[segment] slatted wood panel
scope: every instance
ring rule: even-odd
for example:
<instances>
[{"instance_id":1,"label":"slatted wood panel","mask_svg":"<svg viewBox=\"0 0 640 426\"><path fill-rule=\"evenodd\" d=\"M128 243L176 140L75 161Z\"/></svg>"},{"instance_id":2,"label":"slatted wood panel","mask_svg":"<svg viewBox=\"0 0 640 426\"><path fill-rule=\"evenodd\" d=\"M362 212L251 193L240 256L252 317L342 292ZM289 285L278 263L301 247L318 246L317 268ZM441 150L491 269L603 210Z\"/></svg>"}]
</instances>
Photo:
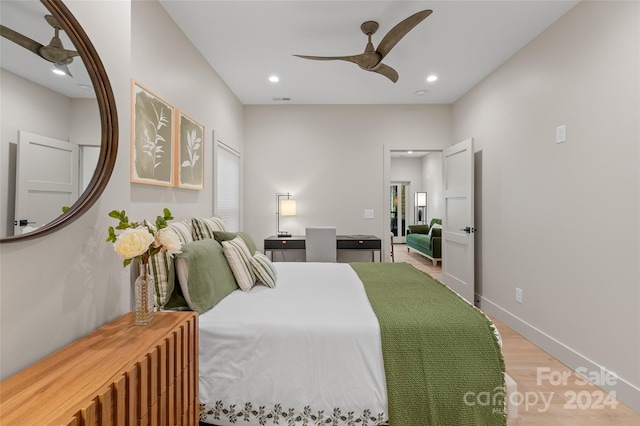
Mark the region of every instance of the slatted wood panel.
<instances>
[{"instance_id":1,"label":"slatted wood panel","mask_svg":"<svg viewBox=\"0 0 640 426\"><path fill-rule=\"evenodd\" d=\"M104 326L17 374L0 383L0 425L47 424L78 425L193 425L198 425L198 361L197 357L198 339L197 316L192 312L162 312L156 314L152 324L145 326L133 326L133 314L127 314Z\"/></svg>"}]
</instances>

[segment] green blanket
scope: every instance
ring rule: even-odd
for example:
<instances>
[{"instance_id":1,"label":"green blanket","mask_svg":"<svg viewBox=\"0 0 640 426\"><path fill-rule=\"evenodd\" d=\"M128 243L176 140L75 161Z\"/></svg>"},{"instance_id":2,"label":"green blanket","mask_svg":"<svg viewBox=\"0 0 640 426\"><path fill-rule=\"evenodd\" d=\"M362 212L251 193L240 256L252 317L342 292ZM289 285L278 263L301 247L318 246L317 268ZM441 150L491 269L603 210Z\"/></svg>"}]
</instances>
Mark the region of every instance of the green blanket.
<instances>
[{"instance_id":1,"label":"green blanket","mask_svg":"<svg viewBox=\"0 0 640 426\"><path fill-rule=\"evenodd\" d=\"M364 285L371 304L380 324L383 356L387 386L390 426L506 425L504 406L504 362L497 338L487 317L441 283L406 263L351 263Z\"/></svg>"}]
</instances>

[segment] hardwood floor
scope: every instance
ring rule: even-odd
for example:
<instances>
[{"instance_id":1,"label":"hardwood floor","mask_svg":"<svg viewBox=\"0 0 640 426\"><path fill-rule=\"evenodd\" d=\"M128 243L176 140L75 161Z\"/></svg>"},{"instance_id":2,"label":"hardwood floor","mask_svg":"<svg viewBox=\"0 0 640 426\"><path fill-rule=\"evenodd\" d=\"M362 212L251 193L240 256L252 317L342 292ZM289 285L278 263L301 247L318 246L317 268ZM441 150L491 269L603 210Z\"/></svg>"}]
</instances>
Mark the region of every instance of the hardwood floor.
<instances>
[{"instance_id":1,"label":"hardwood floor","mask_svg":"<svg viewBox=\"0 0 640 426\"><path fill-rule=\"evenodd\" d=\"M513 399L523 401L518 407L518 417L509 421L508 425L599 426L640 426L640 415L609 396L603 391L589 383L584 384L583 380L573 371L495 318L491 318L500 332L503 342L503 351L507 374L517 383L517 391ZM432 261L412 251L408 253L405 244L395 244L394 249L395 261L409 263L440 280L442 271L441 265L434 267Z\"/></svg>"}]
</instances>

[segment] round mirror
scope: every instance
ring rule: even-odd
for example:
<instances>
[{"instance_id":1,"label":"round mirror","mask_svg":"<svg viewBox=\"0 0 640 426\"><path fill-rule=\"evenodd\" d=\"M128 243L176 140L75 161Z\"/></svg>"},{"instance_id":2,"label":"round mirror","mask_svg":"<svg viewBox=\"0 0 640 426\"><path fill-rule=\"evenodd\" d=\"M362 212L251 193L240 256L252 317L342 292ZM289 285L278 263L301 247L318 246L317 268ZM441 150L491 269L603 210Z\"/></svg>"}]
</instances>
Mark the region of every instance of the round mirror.
<instances>
[{"instance_id":1,"label":"round mirror","mask_svg":"<svg viewBox=\"0 0 640 426\"><path fill-rule=\"evenodd\" d=\"M117 154L118 130L115 102L108 78L98 55L85 32L64 4L56 0L35 1L2 1L2 62L0 68L2 75L2 122L0 196L2 218L0 243L21 241L49 234L67 225L84 213L93 205L105 188L113 170ZM38 79L35 71L46 68L49 75L53 69L64 74L50 83ZM28 65L21 68L9 61L11 49L27 57ZM88 126L91 130L93 143L80 144L72 138L85 140ZM75 154L67 154L67 145L85 146L87 150L78 149ZM20 198L27 186L24 182L37 182L29 188L28 200ZM68 144L57 146L53 141L51 149L43 149L50 139ZM71 93L61 88L64 81L73 88ZM70 188L56 192L61 181ZM48 216L30 219L48 209ZM56 133L64 137L51 138L47 132ZM27 206L32 213L22 213L21 208ZM44 115L45 109L54 115L52 119ZM27 100L38 99L34 104L28 105ZM27 160L28 166L22 165L22 160ZM59 170L53 164L63 164ZM19 88L25 92L14 93ZM43 98L49 92L51 97Z\"/></svg>"}]
</instances>

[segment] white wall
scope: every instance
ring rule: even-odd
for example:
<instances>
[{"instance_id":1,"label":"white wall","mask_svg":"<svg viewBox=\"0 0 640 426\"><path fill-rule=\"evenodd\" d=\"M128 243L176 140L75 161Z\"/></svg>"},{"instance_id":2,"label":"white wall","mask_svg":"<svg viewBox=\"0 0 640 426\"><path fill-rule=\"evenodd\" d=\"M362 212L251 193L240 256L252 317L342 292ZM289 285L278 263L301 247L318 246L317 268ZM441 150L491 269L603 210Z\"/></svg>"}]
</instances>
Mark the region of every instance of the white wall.
<instances>
[{"instance_id":1,"label":"white wall","mask_svg":"<svg viewBox=\"0 0 640 426\"><path fill-rule=\"evenodd\" d=\"M275 193L290 192L297 201L297 216L282 218L281 227L295 234L303 234L306 225L335 225L339 234L374 234L382 237L389 234L389 216L388 207L389 187L390 149L441 149L451 144L451 108L446 105L405 105L330 106L245 106L244 199L244 229L253 236L261 251L264 238L275 234ZM374 219L364 219L364 209L374 209Z\"/></svg>"},{"instance_id":2,"label":"white wall","mask_svg":"<svg viewBox=\"0 0 640 426\"><path fill-rule=\"evenodd\" d=\"M155 1L133 1L132 5L132 78L168 102L204 125L205 129L205 173L204 190L200 191L140 184L131 184L130 218L154 218L165 207L169 207L176 219L190 218L196 216L212 216L214 212L214 137L242 153L243 148L243 106L176 25L159 3Z\"/></svg>"},{"instance_id":3,"label":"white wall","mask_svg":"<svg viewBox=\"0 0 640 426\"><path fill-rule=\"evenodd\" d=\"M619 399L640 412L640 245L640 182L639 173L640 107L640 38L638 22L639 2L586 2L580 3L454 105L454 140L475 137L477 166L480 161L481 223L477 224L482 237L482 307L572 368L583 367L598 372L601 367L621 377L613 388ZM556 145L554 132L559 125L566 125L568 142ZM515 286L523 289L523 304L515 303Z\"/></svg>"},{"instance_id":4,"label":"white wall","mask_svg":"<svg viewBox=\"0 0 640 426\"><path fill-rule=\"evenodd\" d=\"M102 196L92 208L76 221L54 234L33 240L0 245L0 333L2 340L0 351L0 375L3 379L118 316L130 309L127 271L121 267L121 262L113 256L113 249L104 242L106 229L111 222L106 213L115 206L127 206L129 201L128 164L129 106L130 10L128 2L65 1L65 3L84 28L101 57L112 87L117 105L120 142L115 170Z\"/></svg>"},{"instance_id":5,"label":"white wall","mask_svg":"<svg viewBox=\"0 0 640 426\"><path fill-rule=\"evenodd\" d=\"M101 142L101 126L99 112L97 102L95 98L77 98L71 100L70 108L69 129L69 140L79 145L83 145L100 146Z\"/></svg>"},{"instance_id":6,"label":"white wall","mask_svg":"<svg viewBox=\"0 0 640 426\"><path fill-rule=\"evenodd\" d=\"M424 191L427 192L427 218L426 223L430 223L431 219L436 218L442 219L444 215L444 200L442 166L442 152L432 152L423 157L422 166L423 173L422 178Z\"/></svg>"},{"instance_id":7,"label":"white wall","mask_svg":"<svg viewBox=\"0 0 640 426\"><path fill-rule=\"evenodd\" d=\"M409 183L406 196L405 231L407 226L415 223L415 192L424 192L422 176L423 172L422 167L422 159L418 157L411 158L405 157L391 157L390 178L391 182L402 183ZM385 205L389 207L389 202Z\"/></svg>"}]
</instances>

